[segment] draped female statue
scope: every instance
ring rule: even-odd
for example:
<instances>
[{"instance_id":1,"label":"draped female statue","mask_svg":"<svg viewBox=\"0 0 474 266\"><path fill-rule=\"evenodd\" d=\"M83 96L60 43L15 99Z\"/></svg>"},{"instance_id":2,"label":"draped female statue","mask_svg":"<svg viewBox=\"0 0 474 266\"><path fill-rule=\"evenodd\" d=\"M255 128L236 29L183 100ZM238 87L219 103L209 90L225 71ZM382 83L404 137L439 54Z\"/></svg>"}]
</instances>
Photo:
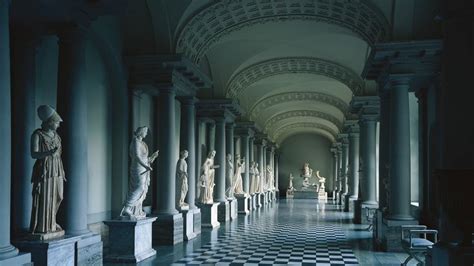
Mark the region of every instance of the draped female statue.
<instances>
[{"instance_id":1,"label":"draped female statue","mask_svg":"<svg viewBox=\"0 0 474 266\"><path fill-rule=\"evenodd\" d=\"M249 169L250 185L250 194L254 194L256 192L257 180L255 170L255 161L252 161Z\"/></svg>"},{"instance_id":2,"label":"draped female statue","mask_svg":"<svg viewBox=\"0 0 474 266\"><path fill-rule=\"evenodd\" d=\"M233 180L234 174L234 166L232 160L232 156L231 154L227 154L226 159L226 183L227 187L226 190L226 194L228 198L233 198L234 196L234 178Z\"/></svg>"},{"instance_id":3,"label":"draped female statue","mask_svg":"<svg viewBox=\"0 0 474 266\"><path fill-rule=\"evenodd\" d=\"M177 208L180 209L186 208L189 204L185 203L185 198L188 191L188 171L187 173L188 166L186 160L186 159L189 155L188 150L184 150L180 152L180 157L177 163L176 169L177 193L176 192L177 198Z\"/></svg>"},{"instance_id":4,"label":"draped female statue","mask_svg":"<svg viewBox=\"0 0 474 266\"><path fill-rule=\"evenodd\" d=\"M240 159L240 155L237 154L236 157L236 164L237 166L234 177L234 193L237 194L245 194L244 190L243 189L242 177L241 175L243 171L243 167L245 167L245 164L244 159Z\"/></svg>"},{"instance_id":5,"label":"draped female statue","mask_svg":"<svg viewBox=\"0 0 474 266\"><path fill-rule=\"evenodd\" d=\"M275 188L274 183L274 178L273 171L271 165L267 165L266 169L267 187L269 190L273 190Z\"/></svg>"},{"instance_id":6,"label":"draped female statue","mask_svg":"<svg viewBox=\"0 0 474 266\"><path fill-rule=\"evenodd\" d=\"M37 108L38 115L42 123L40 128L35 130L31 137L31 157L36 160L33 168L31 181L33 185L32 196L32 208L30 224L30 231L34 237L41 239L47 239L65 234L60 225L56 223L56 215L63 198L63 185L66 180L61 155L62 152L61 139L56 131L63 120L51 106L42 105Z\"/></svg>"},{"instance_id":7,"label":"draped female statue","mask_svg":"<svg viewBox=\"0 0 474 266\"><path fill-rule=\"evenodd\" d=\"M122 210L119 216L134 218L144 218L146 215L142 208L143 201L145 200L149 185L150 185L150 173L152 169L151 165L158 156L158 150L148 157L149 153L147 144L142 140L148 135L148 127L144 126L136 129L129 148L129 154L131 158L130 173L129 187L127 196Z\"/></svg>"},{"instance_id":8,"label":"draped female statue","mask_svg":"<svg viewBox=\"0 0 474 266\"><path fill-rule=\"evenodd\" d=\"M201 174L199 182L201 187L199 196L198 201L203 204L213 204L213 189L215 185L214 181L215 173L215 169L221 167L218 165L214 165L214 158L216 153L215 149L208 154L208 156L206 159L201 168Z\"/></svg>"},{"instance_id":9,"label":"draped female statue","mask_svg":"<svg viewBox=\"0 0 474 266\"><path fill-rule=\"evenodd\" d=\"M258 169L258 163L255 164L255 168L256 186L256 193L263 193L264 191L263 177L260 175L260 171Z\"/></svg>"}]
</instances>

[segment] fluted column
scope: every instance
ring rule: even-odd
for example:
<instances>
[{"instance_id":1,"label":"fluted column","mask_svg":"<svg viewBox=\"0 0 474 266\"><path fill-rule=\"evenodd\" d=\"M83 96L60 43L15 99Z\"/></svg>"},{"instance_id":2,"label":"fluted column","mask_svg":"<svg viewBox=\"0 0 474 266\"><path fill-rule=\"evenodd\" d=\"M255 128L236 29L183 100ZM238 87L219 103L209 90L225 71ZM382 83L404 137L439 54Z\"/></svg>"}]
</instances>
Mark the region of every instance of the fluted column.
<instances>
[{"instance_id":1,"label":"fluted column","mask_svg":"<svg viewBox=\"0 0 474 266\"><path fill-rule=\"evenodd\" d=\"M160 86L156 104L158 116L158 128L160 129L158 141L158 147L160 151L160 155L158 159L157 182L155 182L157 197L156 208L153 212L158 215L173 215L178 213L175 207L175 194L176 157L174 149L175 149L177 139L175 131L175 104L176 90L171 84L167 87L161 87Z\"/></svg>"},{"instance_id":2,"label":"fluted column","mask_svg":"<svg viewBox=\"0 0 474 266\"><path fill-rule=\"evenodd\" d=\"M208 150L207 154L208 153L211 151L216 149L215 146L216 128L216 126L214 122L210 122L206 124L207 129L206 140L206 146Z\"/></svg>"},{"instance_id":3,"label":"fluted column","mask_svg":"<svg viewBox=\"0 0 474 266\"><path fill-rule=\"evenodd\" d=\"M231 154L232 159L231 159L233 164L235 165L235 158L236 154L234 150L234 133L235 123L227 123L225 129L225 135L226 139L225 144L226 155ZM225 187L227 188L231 186L231 184L229 184L229 181L232 182L232 178L230 181L226 175L226 183ZM227 168L225 166L228 164L224 164L223 168ZM227 174L227 169L226 172Z\"/></svg>"},{"instance_id":4,"label":"fluted column","mask_svg":"<svg viewBox=\"0 0 474 266\"><path fill-rule=\"evenodd\" d=\"M36 56L39 43L39 38L30 31L23 28L17 28L14 37L13 61L12 68L13 101L12 106L14 119L12 120L13 132L12 140L15 148L12 152L13 165L12 174L14 176L13 183L13 202L12 206L13 224L13 231L15 235L21 234L29 231L32 203L32 191L31 178L34 161L31 156L30 151L30 141L31 135L35 129L36 108L35 104L36 74Z\"/></svg>"},{"instance_id":5,"label":"fluted column","mask_svg":"<svg viewBox=\"0 0 474 266\"><path fill-rule=\"evenodd\" d=\"M250 137L247 135L243 135L241 138L241 148L242 154L245 158L245 171L243 177L243 183L244 191L249 194L249 181L250 177L249 173L250 165L249 143Z\"/></svg>"},{"instance_id":6,"label":"fluted column","mask_svg":"<svg viewBox=\"0 0 474 266\"><path fill-rule=\"evenodd\" d=\"M196 97L181 97L180 99L182 112L181 113L182 118L181 131L181 150L187 149L188 153L188 157L187 161L188 167L188 193L186 197L186 201L189 205L189 209L195 209L196 187L196 135L195 131L196 127L196 111L195 107Z\"/></svg>"},{"instance_id":7,"label":"fluted column","mask_svg":"<svg viewBox=\"0 0 474 266\"><path fill-rule=\"evenodd\" d=\"M389 219L396 220L412 220L413 218L410 213L410 195L411 191L410 180L410 138L409 115L409 108L408 91L410 87L410 77L404 76L393 77L390 83L391 89L390 131L390 142L391 146L390 153L390 158L391 162L390 169L390 196Z\"/></svg>"},{"instance_id":8,"label":"fluted column","mask_svg":"<svg viewBox=\"0 0 474 266\"><path fill-rule=\"evenodd\" d=\"M226 163L225 161L226 151L226 147L225 143L226 139L225 128L226 123L224 117L215 119L216 123L215 129L216 135L215 139L215 143L216 157L215 164L219 165L220 167L216 169L215 176L215 189L214 200L217 202L226 202L225 191L225 172L226 174L225 167Z\"/></svg>"},{"instance_id":9,"label":"fluted column","mask_svg":"<svg viewBox=\"0 0 474 266\"><path fill-rule=\"evenodd\" d=\"M59 37L58 93L58 105L59 113L64 120L63 125L59 128L61 137L63 140L63 156L64 167L67 177L65 184L66 189L64 195L66 222L64 226L67 234L75 235L89 232L87 225L88 183L88 161L87 148L88 144L87 111L87 92L83 82L84 81L85 61L85 50L86 46L85 31L78 27L66 29Z\"/></svg>"},{"instance_id":10,"label":"fluted column","mask_svg":"<svg viewBox=\"0 0 474 266\"><path fill-rule=\"evenodd\" d=\"M348 188L348 193L346 196L346 202L345 206L344 211L350 211L353 203L352 201L357 200L358 196L359 184L359 129L357 125L353 125L351 129L349 135L349 153Z\"/></svg>"},{"instance_id":11,"label":"fluted column","mask_svg":"<svg viewBox=\"0 0 474 266\"><path fill-rule=\"evenodd\" d=\"M349 149L349 144L347 138L348 137L345 137L342 144L342 175L343 179L342 184L342 191L344 195L347 195L348 191L348 180L347 173L348 169Z\"/></svg>"},{"instance_id":12,"label":"fluted column","mask_svg":"<svg viewBox=\"0 0 474 266\"><path fill-rule=\"evenodd\" d=\"M10 207L11 185L11 98L10 75L10 60L9 21L9 1L0 0L0 145L2 148L2 152L0 152L0 216L2 220L0 223L0 261L18 255L18 250L10 244Z\"/></svg>"},{"instance_id":13,"label":"fluted column","mask_svg":"<svg viewBox=\"0 0 474 266\"><path fill-rule=\"evenodd\" d=\"M333 184L333 199L335 199L338 187L338 172L339 168L338 163L338 159L337 146L333 145L333 148L331 148L331 151L333 155L333 173L334 179Z\"/></svg>"},{"instance_id":14,"label":"fluted column","mask_svg":"<svg viewBox=\"0 0 474 266\"><path fill-rule=\"evenodd\" d=\"M250 137L249 140L249 158L250 162L255 161L256 161L254 157L255 152L254 149L254 143L255 139L254 137Z\"/></svg>"}]
</instances>

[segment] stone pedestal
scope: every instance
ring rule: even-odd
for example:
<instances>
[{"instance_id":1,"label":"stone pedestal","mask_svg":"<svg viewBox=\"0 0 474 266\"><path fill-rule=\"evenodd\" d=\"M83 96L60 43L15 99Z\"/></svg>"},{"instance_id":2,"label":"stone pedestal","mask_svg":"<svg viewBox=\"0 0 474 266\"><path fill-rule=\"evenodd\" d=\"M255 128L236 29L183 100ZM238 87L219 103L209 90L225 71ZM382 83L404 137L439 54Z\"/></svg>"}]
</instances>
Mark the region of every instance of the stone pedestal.
<instances>
[{"instance_id":1,"label":"stone pedestal","mask_svg":"<svg viewBox=\"0 0 474 266\"><path fill-rule=\"evenodd\" d=\"M314 190L295 190L294 193L294 199L317 199L317 192Z\"/></svg>"},{"instance_id":2,"label":"stone pedestal","mask_svg":"<svg viewBox=\"0 0 474 266\"><path fill-rule=\"evenodd\" d=\"M153 228L152 232L153 238L153 245L174 245L178 243L183 242L183 216L180 212L176 214L159 214L154 216L158 218L153 224Z\"/></svg>"},{"instance_id":3,"label":"stone pedestal","mask_svg":"<svg viewBox=\"0 0 474 266\"><path fill-rule=\"evenodd\" d=\"M187 241L196 237L196 235L194 232L194 220L193 222L194 215L192 211L184 209L185 210L181 210L181 212L183 216L183 239Z\"/></svg>"},{"instance_id":4,"label":"stone pedestal","mask_svg":"<svg viewBox=\"0 0 474 266\"><path fill-rule=\"evenodd\" d=\"M439 242L435 244L431 252L431 264L427 264L433 266L456 265L474 265L474 246L460 246L456 244L447 243L443 242Z\"/></svg>"},{"instance_id":5,"label":"stone pedestal","mask_svg":"<svg viewBox=\"0 0 474 266\"><path fill-rule=\"evenodd\" d=\"M250 199L251 205L252 210L256 210L258 208L257 199L257 194L253 194Z\"/></svg>"},{"instance_id":6,"label":"stone pedestal","mask_svg":"<svg viewBox=\"0 0 474 266\"><path fill-rule=\"evenodd\" d=\"M238 214L241 215L247 215L250 213L249 210L249 197L246 193L245 195L236 195L236 196L238 203Z\"/></svg>"},{"instance_id":7,"label":"stone pedestal","mask_svg":"<svg viewBox=\"0 0 474 266\"><path fill-rule=\"evenodd\" d=\"M357 199L358 198L350 197L349 196L348 203L348 209L349 207L348 211L351 213L354 213L355 211L355 202Z\"/></svg>"},{"instance_id":8,"label":"stone pedestal","mask_svg":"<svg viewBox=\"0 0 474 266\"><path fill-rule=\"evenodd\" d=\"M320 190L318 193L318 199L323 200L327 200L328 198L327 192L323 190Z\"/></svg>"},{"instance_id":9,"label":"stone pedestal","mask_svg":"<svg viewBox=\"0 0 474 266\"><path fill-rule=\"evenodd\" d=\"M146 218L135 220L117 220L103 221L109 228L109 251L105 258L104 262L127 263L137 263L155 255L156 251L152 247L152 224L157 218L154 217L150 218Z\"/></svg>"},{"instance_id":10,"label":"stone pedestal","mask_svg":"<svg viewBox=\"0 0 474 266\"><path fill-rule=\"evenodd\" d=\"M77 265L102 265L103 257L103 243L99 234L90 233L81 235L79 239L76 243Z\"/></svg>"},{"instance_id":11,"label":"stone pedestal","mask_svg":"<svg viewBox=\"0 0 474 266\"><path fill-rule=\"evenodd\" d=\"M225 202L219 202L218 209L218 221L222 223L223 221L224 223L230 220L230 206L228 201L223 201Z\"/></svg>"},{"instance_id":12,"label":"stone pedestal","mask_svg":"<svg viewBox=\"0 0 474 266\"><path fill-rule=\"evenodd\" d=\"M344 205L343 211L345 212L349 212L350 206L350 197L351 197L350 195L346 195L344 198L344 203L343 207Z\"/></svg>"},{"instance_id":13,"label":"stone pedestal","mask_svg":"<svg viewBox=\"0 0 474 266\"><path fill-rule=\"evenodd\" d=\"M205 228L216 228L220 226L220 224L218 220L218 207L219 203L205 204L198 203L197 205L198 205L201 210L201 226Z\"/></svg>"},{"instance_id":14,"label":"stone pedestal","mask_svg":"<svg viewBox=\"0 0 474 266\"><path fill-rule=\"evenodd\" d=\"M201 234L201 209L199 208L195 208L190 210L190 214L191 212L193 216L193 231L196 236L200 234Z\"/></svg>"},{"instance_id":15,"label":"stone pedestal","mask_svg":"<svg viewBox=\"0 0 474 266\"><path fill-rule=\"evenodd\" d=\"M366 204L364 203L360 200L355 200L354 203L354 223L357 224L368 224L372 223L367 216L367 208L369 209L373 209L374 216L375 215L375 209L378 209L378 205L372 204Z\"/></svg>"},{"instance_id":16,"label":"stone pedestal","mask_svg":"<svg viewBox=\"0 0 474 266\"><path fill-rule=\"evenodd\" d=\"M237 219L238 213L238 205L239 205L236 198L230 198L232 199L228 199L229 204L230 208L230 219L232 220Z\"/></svg>"},{"instance_id":17,"label":"stone pedestal","mask_svg":"<svg viewBox=\"0 0 474 266\"><path fill-rule=\"evenodd\" d=\"M418 225L418 221L414 220L392 220L383 218L381 232L381 250L389 252L398 252L403 251L401 244L401 225Z\"/></svg>"},{"instance_id":18,"label":"stone pedestal","mask_svg":"<svg viewBox=\"0 0 474 266\"><path fill-rule=\"evenodd\" d=\"M256 193L257 199L257 207L259 207L259 208L263 206L264 198L264 194L262 193Z\"/></svg>"},{"instance_id":19,"label":"stone pedestal","mask_svg":"<svg viewBox=\"0 0 474 266\"><path fill-rule=\"evenodd\" d=\"M29 253L20 253L15 256L7 259L0 260L0 266L23 265L32 265L31 260L31 254Z\"/></svg>"},{"instance_id":20,"label":"stone pedestal","mask_svg":"<svg viewBox=\"0 0 474 266\"><path fill-rule=\"evenodd\" d=\"M27 240L22 240L12 243L21 250L19 251L31 253L31 261L36 265L57 265L74 266L77 259L75 249L76 242L80 239L80 236L75 236L73 237L67 236L60 239L40 241L34 240L33 241ZM14 264L8 264L11 265L16 265Z\"/></svg>"}]
</instances>

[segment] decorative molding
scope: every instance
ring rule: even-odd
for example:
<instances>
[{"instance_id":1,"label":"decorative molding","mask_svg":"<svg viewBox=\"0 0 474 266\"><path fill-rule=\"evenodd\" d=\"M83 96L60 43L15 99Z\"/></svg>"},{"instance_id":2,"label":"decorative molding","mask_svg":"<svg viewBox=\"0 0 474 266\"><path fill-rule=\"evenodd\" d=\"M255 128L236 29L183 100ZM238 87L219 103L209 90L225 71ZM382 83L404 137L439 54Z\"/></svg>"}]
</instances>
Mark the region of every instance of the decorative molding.
<instances>
[{"instance_id":1,"label":"decorative molding","mask_svg":"<svg viewBox=\"0 0 474 266\"><path fill-rule=\"evenodd\" d=\"M332 134L322 129L313 127L293 127L295 128L290 128L274 136L274 140L277 144L281 144L285 139L293 135L304 133L308 133L308 132L317 134L325 137L333 143L334 143L336 139L334 137Z\"/></svg>"},{"instance_id":2,"label":"decorative molding","mask_svg":"<svg viewBox=\"0 0 474 266\"><path fill-rule=\"evenodd\" d=\"M283 103L298 101L312 101L316 103L324 103L335 107L340 110L342 114L346 114L349 108L348 104L339 98L334 96L317 92L288 92L272 95L261 100L254 104L250 109L249 113L252 120L256 120L258 115L265 109Z\"/></svg>"},{"instance_id":3,"label":"decorative molding","mask_svg":"<svg viewBox=\"0 0 474 266\"><path fill-rule=\"evenodd\" d=\"M241 0L237 1L225 0L215 0L189 16L188 20L177 30L176 39L176 49L177 53L183 53L196 63L207 53L209 49L224 37L236 31L256 25L274 22L293 21L308 21L328 23L349 29L371 45L384 39L388 36L389 24L383 13L368 0L347 1L325 0L288 0L284 1L270 0Z\"/></svg>"},{"instance_id":4,"label":"decorative molding","mask_svg":"<svg viewBox=\"0 0 474 266\"><path fill-rule=\"evenodd\" d=\"M268 120L266 122L264 126L265 131L268 132L280 121L285 119L297 117L314 117L323 119L328 121L335 125L340 130L342 126L342 122L337 118L329 114L323 112L312 110L295 110L293 111L289 111L277 114L272 117Z\"/></svg>"},{"instance_id":5,"label":"decorative molding","mask_svg":"<svg viewBox=\"0 0 474 266\"><path fill-rule=\"evenodd\" d=\"M327 76L339 81L347 86L355 95L359 95L362 91L364 84L363 80L355 72L348 68L330 61L318 58L310 57L283 57L260 62L250 66L242 70L233 76L227 86L226 97L238 98L247 87L256 82L265 78L281 74L296 73L304 73Z\"/></svg>"},{"instance_id":6,"label":"decorative molding","mask_svg":"<svg viewBox=\"0 0 474 266\"><path fill-rule=\"evenodd\" d=\"M335 131L331 128L325 125L319 123L309 122L296 122L298 123L289 124L275 130L273 134L273 138L274 140L278 139L280 135L285 134L285 132L296 129L307 128L317 129L325 131L332 136L333 136L334 141L337 137L338 132Z\"/></svg>"}]
</instances>

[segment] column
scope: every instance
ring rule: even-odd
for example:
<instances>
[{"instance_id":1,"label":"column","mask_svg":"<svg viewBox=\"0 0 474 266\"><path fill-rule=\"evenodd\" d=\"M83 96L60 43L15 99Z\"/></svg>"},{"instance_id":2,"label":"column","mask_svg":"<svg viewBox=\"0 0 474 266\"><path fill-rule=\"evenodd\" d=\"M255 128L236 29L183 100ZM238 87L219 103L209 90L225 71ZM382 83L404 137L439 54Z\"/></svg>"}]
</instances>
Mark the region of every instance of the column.
<instances>
[{"instance_id":1,"label":"column","mask_svg":"<svg viewBox=\"0 0 474 266\"><path fill-rule=\"evenodd\" d=\"M158 116L158 127L160 130L158 140L158 148L160 152L158 160L157 179L155 183L157 196L154 213L158 215L174 215L179 213L175 208L175 189L176 161L177 159L174 150L176 146L175 121L175 100L176 92L174 87L171 85L168 87L159 88L159 96L157 97L156 104Z\"/></svg>"},{"instance_id":2,"label":"column","mask_svg":"<svg viewBox=\"0 0 474 266\"><path fill-rule=\"evenodd\" d=\"M278 152L275 152L274 162L275 166L274 170L275 172L275 185L277 200L279 197L279 156Z\"/></svg>"},{"instance_id":3,"label":"column","mask_svg":"<svg viewBox=\"0 0 474 266\"><path fill-rule=\"evenodd\" d=\"M64 226L66 234L75 235L84 234L89 232L87 225L88 189L88 158L87 153L88 139L87 135L88 131L87 126L87 91L83 84L84 76L86 39L84 31L78 27L70 29L59 36L58 92L58 111L64 121L59 129L62 140L63 152L62 156L67 180L65 183L64 202L64 206L66 222Z\"/></svg>"},{"instance_id":4,"label":"column","mask_svg":"<svg viewBox=\"0 0 474 266\"><path fill-rule=\"evenodd\" d=\"M195 174L197 178L199 178L202 164L203 163L203 159L207 157L206 153L207 151L206 146L205 148L206 143L205 139L206 135L206 124L204 120L199 118L198 123L198 130L196 138L197 138L197 153ZM199 193L199 187L196 182L196 198L198 197Z\"/></svg>"},{"instance_id":5,"label":"column","mask_svg":"<svg viewBox=\"0 0 474 266\"><path fill-rule=\"evenodd\" d=\"M333 174L334 178L333 189L333 199L335 199L338 188L338 173L339 171L337 146L333 145L333 148L331 148L331 152L333 153Z\"/></svg>"},{"instance_id":6,"label":"column","mask_svg":"<svg viewBox=\"0 0 474 266\"><path fill-rule=\"evenodd\" d=\"M12 210L13 222L13 232L16 236L29 231L32 204L32 191L31 178L34 161L31 157L30 148L30 143L31 135L35 129L36 109L35 103L36 57L39 40L31 31L23 28L18 28L14 39L13 60L12 68L13 101L12 105L13 111L12 129L13 131L12 140L15 148L12 151L13 166L12 173L14 177L13 182L13 206Z\"/></svg>"},{"instance_id":7,"label":"column","mask_svg":"<svg viewBox=\"0 0 474 266\"><path fill-rule=\"evenodd\" d=\"M349 177L348 183L349 185L348 194L346 197L346 202L344 210L348 212L353 210L353 201L357 200L358 196L359 184L359 127L355 124L351 129L349 135L349 170L348 179Z\"/></svg>"},{"instance_id":8,"label":"column","mask_svg":"<svg viewBox=\"0 0 474 266\"><path fill-rule=\"evenodd\" d=\"M153 245L163 244L168 245L172 245L183 242L183 215L177 211L175 207L176 191L176 163L178 159L176 151L178 138L175 131L175 111L176 89L171 83L157 88L159 95L156 99L155 105L157 116L157 124L159 129L158 136L158 147L160 153L157 159L158 163L157 169L155 169L157 178L155 184L156 197L155 198L155 208L152 213L158 218L153 224L152 237ZM188 113L183 115L186 117L191 114Z\"/></svg>"},{"instance_id":9,"label":"column","mask_svg":"<svg viewBox=\"0 0 474 266\"><path fill-rule=\"evenodd\" d=\"M194 97L180 97L181 107L181 115L182 119L181 132L181 150L188 149L188 157L187 161L188 167L188 193L186 197L186 201L189 205L189 209L195 209L196 187L196 141L195 134L196 124L195 120L196 116L195 106L196 98Z\"/></svg>"},{"instance_id":10,"label":"column","mask_svg":"<svg viewBox=\"0 0 474 266\"><path fill-rule=\"evenodd\" d=\"M211 151L217 149L215 148L216 126L214 122L210 122L205 126L207 127L206 131L207 131L206 137L206 141L207 153L208 153Z\"/></svg>"},{"instance_id":11,"label":"column","mask_svg":"<svg viewBox=\"0 0 474 266\"><path fill-rule=\"evenodd\" d=\"M343 195L347 195L348 191L348 184L347 180L348 168L349 148L349 145L347 137L343 137L342 148L342 189L341 187Z\"/></svg>"},{"instance_id":12,"label":"column","mask_svg":"<svg viewBox=\"0 0 474 266\"><path fill-rule=\"evenodd\" d=\"M379 209L385 213L388 208L388 201L387 197L389 180L390 152L390 91L381 90L379 91L380 101L380 127L379 160L379 179L380 177L379 186Z\"/></svg>"},{"instance_id":13,"label":"column","mask_svg":"<svg viewBox=\"0 0 474 266\"><path fill-rule=\"evenodd\" d=\"M216 123L215 130L216 134L215 139L215 147L216 153L215 160L215 164L221 166L215 170L215 178L214 197L214 201L220 203L218 206L218 222L227 222L230 218L230 210L228 200L227 202L225 194L226 172L226 163L225 159L226 155L226 129L225 131L226 125L225 117L219 117L215 119Z\"/></svg>"},{"instance_id":14,"label":"column","mask_svg":"<svg viewBox=\"0 0 474 266\"><path fill-rule=\"evenodd\" d=\"M232 160L233 165L234 163L234 167L236 167L235 162L235 158L236 154L234 150L234 132L235 124L233 123L227 123L225 129L225 135L226 139L225 144L226 156L228 155L226 154L231 154ZM231 184L229 184L229 181L232 182L232 178L229 180L227 176L224 178L226 179L226 183L225 187L227 188L231 186ZM225 169L227 164L223 164ZM226 169L226 173L227 173L227 169Z\"/></svg>"},{"instance_id":15,"label":"column","mask_svg":"<svg viewBox=\"0 0 474 266\"><path fill-rule=\"evenodd\" d=\"M343 189L342 188L343 180L342 161L342 144L339 144L337 147L337 152L338 172L337 177L338 175L337 181L338 179L337 188L337 198L338 204L342 204L340 202L340 197L342 194Z\"/></svg>"},{"instance_id":16,"label":"column","mask_svg":"<svg viewBox=\"0 0 474 266\"><path fill-rule=\"evenodd\" d=\"M257 155L258 165L259 163L258 169L260 173L262 179L262 174L264 170L264 166L263 168L264 162L264 140L259 140L257 143L256 147L257 149Z\"/></svg>"},{"instance_id":17,"label":"column","mask_svg":"<svg viewBox=\"0 0 474 266\"><path fill-rule=\"evenodd\" d=\"M255 161L254 154L255 156L254 145L255 139L254 137L250 137L249 140L249 158L250 162Z\"/></svg>"},{"instance_id":18,"label":"column","mask_svg":"<svg viewBox=\"0 0 474 266\"><path fill-rule=\"evenodd\" d=\"M243 183L244 191L249 194L249 183L250 177L249 173L250 165L250 161L249 142L250 138L248 135L244 135L242 136L241 137L241 148L242 154L245 158L245 166L243 178Z\"/></svg>"},{"instance_id":19,"label":"column","mask_svg":"<svg viewBox=\"0 0 474 266\"><path fill-rule=\"evenodd\" d=\"M390 142L391 146L390 153L390 188L389 211L389 219L394 220L412 220L413 218L410 213L410 195L411 191L410 186L410 139L409 116L409 105L408 94L410 77L400 75L399 77L395 78L390 81L391 89L390 129Z\"/></svg>"},{"instance_id":20,"label":"column","mask_svg":"<svg viewBox=\"0 0 474 266\"><path fill-rule=\"evenodd\" d=\"M9 1L2 0L0 3L0 144L2 148L0 155L0 216L3 220L0 224L0 262L5 259L18 255L18 250L10 244L10 218L11 174L11 96L10 77L9 20Z\"/></svg>"},{"instance_id":21,"label":"column","mask_svg":"<svg viewBox=\"0 0 474 266\"><path fill-rule=\"evenodd\" d=\"M363 138L361 152L362 167L361 188L362 204L369 205L377 205L376 196L376 131L377 117L363 117L360 121L361 133L361 138Z\"/></svg>"}]
</instances>

